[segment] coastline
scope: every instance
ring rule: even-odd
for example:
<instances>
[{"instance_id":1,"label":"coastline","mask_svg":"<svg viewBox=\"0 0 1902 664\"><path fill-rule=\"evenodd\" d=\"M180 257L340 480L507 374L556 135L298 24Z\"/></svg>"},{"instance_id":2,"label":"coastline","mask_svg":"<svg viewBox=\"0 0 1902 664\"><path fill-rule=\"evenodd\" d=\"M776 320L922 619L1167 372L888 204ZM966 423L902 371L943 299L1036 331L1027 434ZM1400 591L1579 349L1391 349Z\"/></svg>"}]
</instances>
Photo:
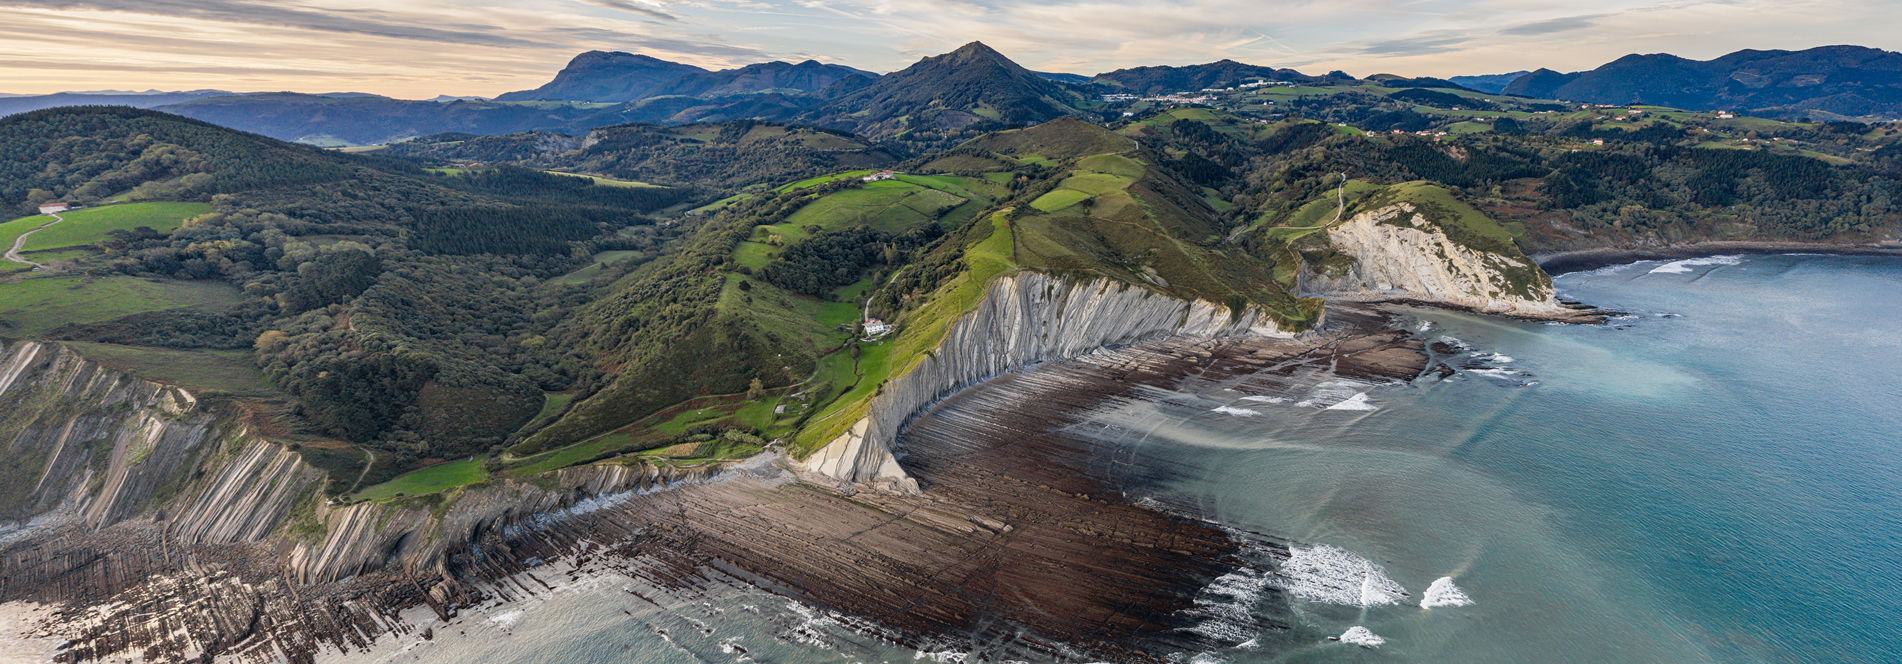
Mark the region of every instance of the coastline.
<instances>
[{"instance_id":1,"label":"coastline","mask_svg":"<svg viewBox=\"0 0 1902 664\"><path fill-rule=\"evenodd\" d=\"M767 592L849 624L856 637L920 651L977 648L1001 657L1040 659L1063 653L1090 653L1099 660L1141 662L1236 645L1203 633L1208 587L1240 571L1263 568L1281 547L1197 518L1193 509L1165 511L1131 500L1121 480L1152 480L1169 469L1151 468L1132 478L1090 440L1064 431L1102 404L1191 380L1260 378L1252 392L1271 396L1338 377L1369 383L1412 380L1427 368L1424 345L1372 306L1332 308L1324 328L1293 338L1159 339L995 376L932 405L900 435L903 459L925 489L917 495L839 492L797 481L766 457L709 481L494 530L435 570L382 569L335 582L306 584L284 577L279 557L268 546L168 546L150 522L119 524L103 532L26 542L0 552L19 573L0 581L0 600L0 617L6 636L26 638L7 651L58 649L58 658L112 660L133 653L155 661L186 661L194 657L300 662L377 660L370 654L428 650L435 635L482 638L572 585L633 589L605 614L609 618L672 599L700 600L723 589ZM1246 614L1233 626L1251 633L1280 630L1277 617ZM75 575L71 560L99 560Z\"/></svg>"},{"instance_id":2,"label":"coastline","mask_svg":"<svg viewBox=\"0 0 1902 664\"><path fill-rule=\"evenodd\" d=\"M1865 244L1841 244L1794 242L1715 241L1654 247L1600 248L1535 254L1531 258L1553 276L1642 261L1685 259L1730 254L1772 254L1809 253L1854 256L1902 256L1902 244L1887 243Z\"/></svg>"}]
</instances>

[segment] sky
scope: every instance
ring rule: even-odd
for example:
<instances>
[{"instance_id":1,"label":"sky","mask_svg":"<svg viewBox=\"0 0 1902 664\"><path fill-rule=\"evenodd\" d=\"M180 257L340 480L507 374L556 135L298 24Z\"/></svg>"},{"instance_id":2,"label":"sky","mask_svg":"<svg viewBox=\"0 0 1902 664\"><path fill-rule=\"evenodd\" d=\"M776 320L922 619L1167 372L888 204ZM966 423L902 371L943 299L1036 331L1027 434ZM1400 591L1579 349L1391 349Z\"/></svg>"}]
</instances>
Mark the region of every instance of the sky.
<instances>
[{"instance_id":1,"label":"sky","mask_svg":"<svg viewBox=\"0 0 1902 664\"><path fill-rule=\"evenodd\" d=\"M1703 60L1742 48L1791 49L1847 43L1902 51L1902 32L1894 29L1897 0L1732 0L1716 2L1636 0L975 0L0 0L0 94L108 89L364 92L423 99L441 94L488 96L541 85L574 54L595 49L634 52L710 68L727 68L760 61L816 59L885 73L978 39L1031 69L1091 74L1128 66L1203 63L1224 58L1315 73L1339 69L1360 77L1381 72L1423 77L1491 73L1546 67L1566 71L1591 68L1625 54L1668 52Z\"/></svg>"}]
</instances>

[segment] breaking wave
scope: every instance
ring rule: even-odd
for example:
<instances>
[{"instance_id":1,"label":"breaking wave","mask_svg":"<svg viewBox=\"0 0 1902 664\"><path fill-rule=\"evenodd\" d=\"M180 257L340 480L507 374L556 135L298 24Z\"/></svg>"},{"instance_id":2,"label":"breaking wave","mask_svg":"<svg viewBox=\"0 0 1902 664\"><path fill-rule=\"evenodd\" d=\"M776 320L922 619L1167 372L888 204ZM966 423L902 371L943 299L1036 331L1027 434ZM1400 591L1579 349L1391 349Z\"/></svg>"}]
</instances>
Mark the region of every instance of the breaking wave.
<instances>
[{"instance_id":1,"label":"breaking wave","mask_svg":"<svg viewBox=\"0 0 1902 664\"><path fill-rule=\"evenodd\" d=\"M1237 416L1250 417L1259 415L1261 414L1257 411L1229 406L1220 406L1212 409L1212 412L1220 413Z\"/></svg>"},{"instance_id":2,"label":"breaking wave","mask_svg":"<svg viewBox=\"0 0 1902 664\"><path fill-rule=\"evenodd\" d=\"M1370 403L1365 392L1354 395L1345 400L1324 408L1326 410L1359 411L1371 411L1379 409L1374 404Z\"/></svg>"},{"instance_id":3,"label":"breaking wave","mask_svg":"<svg viewBox=\"0 0 1902 664\"><path fill-rule=\"evenodd\" d=\"M1288 592L1297 597L1315 602L1364 607L1398 604L1408 594L1402 586L1387 576L1382 568L1371 561L1342 549L1325 545L1317 545L1310 547L1295 547L1290 550L1291 555L1282 565L1280 574Z\"/></svg>"},{"instance_id":4,"label":"breaking wave","mask_svg":"<svg viewBox=\"0 0 1902 664\"><path fill-rule=\"evenodd\" d=\"M1287 403L1291 400L1285 397L1250 395L1241 397L1240 400L1245 401L1275 404Z\"/></svg>"},{"instance_id":5,"label":"breaking wave","mask_svg":"<svg viewBox=\"0 0 1902 664\"><path fill-rule=\"evenodd\" d=\"M1422 608L1432 608L1446 606L1464 606L1472 604L1473 600L1461 589L1454 584L1451 576L1436 579L1423 594L1420 604Z\"/></svg>"},{"instance_id":6,"label":"breaking wave","mask_svg":"<svg viewBox=\"0 0 1902 664\"><path fill-rule=\"evenodd\" d=\"M1687 259L1675 261L1661 265L1650 270L1648 274L1673 274L1693 272L1695 267L1702 266L1735 265L1743 262L1743 257L1738 255L1724 255L1707 257Z\"/></svg>"},{"instance_id":7,"label":"breaking wave","mask_svg":"<svg viewBox=\"0 0 1902 664\"><path fill-rule=\"evenodd\" d=\"M1385 643L1385 639L1375 634L1363 626L1353 626L1337 638L1342 642L1369 648L1377 647Z\"/></svg>"}]
</instances>

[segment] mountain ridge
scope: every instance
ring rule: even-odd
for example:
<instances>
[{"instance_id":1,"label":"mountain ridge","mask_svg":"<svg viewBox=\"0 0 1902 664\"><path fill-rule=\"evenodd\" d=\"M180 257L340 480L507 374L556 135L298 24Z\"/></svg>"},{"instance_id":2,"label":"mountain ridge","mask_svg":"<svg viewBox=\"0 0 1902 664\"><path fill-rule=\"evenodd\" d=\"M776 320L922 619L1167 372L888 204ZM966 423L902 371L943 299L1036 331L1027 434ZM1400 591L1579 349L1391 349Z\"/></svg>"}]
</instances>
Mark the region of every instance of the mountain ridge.
<instances>
[{"instance_id":1,"label":"mountain ridge","mask_svg":"<svg viewBox=\"0 0 1902 664\"><path fill-rule=\"evenodd\" d=\"M1501 90L1507 94L1609 104L1643 103L1695 110L1723 110L1802 119L1902 118L1902 53L1852 45L1833 45L1795 51L1742 49L1704 62L1664 53L1630 54L1590 70L1566 73L1541 68L1512 81Z\"/></svg>"}]
</instances>

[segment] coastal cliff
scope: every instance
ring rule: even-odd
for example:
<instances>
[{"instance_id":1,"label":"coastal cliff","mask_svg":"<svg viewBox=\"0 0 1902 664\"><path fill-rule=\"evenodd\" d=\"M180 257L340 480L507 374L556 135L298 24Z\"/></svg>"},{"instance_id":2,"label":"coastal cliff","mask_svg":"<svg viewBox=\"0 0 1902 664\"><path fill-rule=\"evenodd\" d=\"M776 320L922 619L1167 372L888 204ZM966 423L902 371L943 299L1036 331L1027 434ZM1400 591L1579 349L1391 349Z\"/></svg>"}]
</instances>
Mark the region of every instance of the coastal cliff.
<instances>
[{"instance_id":1,"label":"coastal cliff","mask_svg":"<svg viewBox=\"0 0 1902 664\"><path fill-rule=\"evenodd\" d=\"M154 527L169 541L185 546L255 544L282 552L288 575L302 583L321 583L384 567L408 571L430 570L479 539L584 501L651 490L711 476L717 468L662 468L644 464L599 464L566 469L538 477L533 481L497 480L429 500L336 504L321 494L324 475L289 447L259 435L235 403L207 403L186 390L104 369L64 345L24 341L0 345L0 401L8 404L0 420L0 542L33 537L37 532L76 528L95 532L129 522Z\"/></svg>"},{"instance_id":2,"label":"coastal cliff","mask_svg":"<svg viewBox=\"0 0 1902 664\"><path fill-rule=\"evenodd\" d=\"M902 468L893 444L906 421L932 402L986 378L1038 363L1079 357L1105 347L1170 336L1207 338L1239 334L1287 335L1252 309L1238 312L1211 302L1182 300L1106 278L1075 282L1030 271L993 279L978 304L954 323L944 338L917 367L885 383L871 401L866 415L800 463L800 469L828 480L890 491L917 491L918 485Z\"/></svg>"},{"instance_id":3,"label":"coastal cliff","mask_svg":"<svg viewBox=\"0 0 1902 664\"><path fill-rule=\"evenodd\" d=\"M183 538L206 541L253 540L276 526L291 497L313 487L316 475L283 449L257 440L234 414L205 406L187 390L142 380L100 367L64 346L34 342L0 344L0 401L9 405L0 416L0 523L43 520L75 522L96 529L141 516L167 521Z\"/></svg>"},{"instance_id":4,"label":"coastal cliff","mask_svg":"<svg viewBox=\"0 0 1902 664\"><path fill-rule=\"evenodd\" d=\"M1343 300L1366 301L1412 300L1488 313L1531 318L1570 319L1578 314L1557 300L1551 279L1506 236L1503 240L1459 226L1457 221L1445 218L1459 212L1435 209L1429 205L1400 201L1362 212L1325 230L1325 241L1336 260L1308 264L1301 277L1301 288L1306 293ZM1479 217L1485 231L1505 232L1490 220Z\"/></svg>"}]
</instances>

